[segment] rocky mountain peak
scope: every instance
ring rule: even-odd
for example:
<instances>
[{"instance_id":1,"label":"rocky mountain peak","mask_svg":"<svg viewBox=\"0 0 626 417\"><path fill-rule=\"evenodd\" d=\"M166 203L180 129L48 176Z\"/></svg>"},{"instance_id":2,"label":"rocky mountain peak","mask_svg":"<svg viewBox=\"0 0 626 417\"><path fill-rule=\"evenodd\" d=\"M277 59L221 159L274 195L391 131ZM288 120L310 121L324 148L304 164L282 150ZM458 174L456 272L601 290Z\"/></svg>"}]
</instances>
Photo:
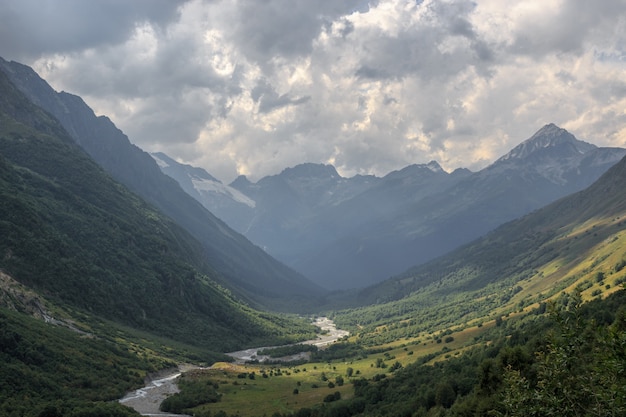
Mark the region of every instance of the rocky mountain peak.
<instances>
[{"instance_id":1,"label":"rocky mountain peak","mask_svg":"<svg viewBox=\"0 0 626 417\"><path fill-rule=\"evenodd\" d=\"M572 151L581 154L585 153L596 148L596 146L580 140L566 130L559 127L551 123L546 125L539 130L531 137L514 148L508 153L499 159L497 162L501 161L517 159L524 159L528 157L541 149L552 148L560 146L569 146Z\"/></svg>"},{"instance_id":2,"label":"rocky mountain peak","mask_svg":"<svg viewBox=\"0 0 626 417\"><path fill-rule=\"evenodd\" d=\"M438 162L433 160L426 164L415 164L409 165L397 171L393 171L386 175L384 178L388 180L394 179L411 178L415 179L418 178L430 178L434 176L438 176L442 174L447 175L448 173L442 168Z\"/></svg>"},{"instance_id":3,"label":"rocky mountain peak","mask_svg":"<svg viewBox=\"0 0 626 417\"><path fill-rule=\"evenodd\" d=\"M433 160L426 164L425 166L432 171L436 173L440 173L445 172L438 162L434 160Z\"/></svg>"},{"instance_id":4,"label":"rocky mountain peak","mask_svg":"<svg viewBox=\"0 0 626 417\"><path fill-rule=\"evenodd\" d=\"M236 179L232 181L229 185L230 186L237 189L246 188L252 185L252 182L244 175L239 175Z\"/></svg>"},{"instance_id":5,"label":"rocky mountain peak","mask_svg":"<svg viewBox=\"0 0 626 417\"><path fill-rule=\"evenodd\" d=\"M300 178L319 178L324 179L331 178L335 178L339 179L340 177L334 166L330 165L311 163L303 163L290 168L287 168L281 172L280 176L291 179Z\"/></svg>"}]
</instances>

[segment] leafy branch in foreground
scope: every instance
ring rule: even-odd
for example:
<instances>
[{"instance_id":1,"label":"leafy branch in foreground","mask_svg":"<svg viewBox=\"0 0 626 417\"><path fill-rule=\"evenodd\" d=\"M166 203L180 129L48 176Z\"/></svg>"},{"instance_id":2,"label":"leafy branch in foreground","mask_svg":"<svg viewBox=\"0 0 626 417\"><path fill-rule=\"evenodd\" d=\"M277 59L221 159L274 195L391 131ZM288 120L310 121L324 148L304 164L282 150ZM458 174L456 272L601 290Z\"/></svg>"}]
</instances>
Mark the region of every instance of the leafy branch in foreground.
<instances>
[{"instance_id":1,"label":"leafy branch in foreground","mask_svg":"<svg viewBox=\"0 0 626 417\"><path fill-rule=\"evenodd\" d=\"M557 332L552 332L545 350L537 352L537 374L536 381L532 381L521 375L519 371L508 368L505 374L505 389L503 402L507 416L540 416L551 415L574 416L609 416L626 414L626 335L626 311L621 307L613 324L607 327L598 326L595 322L582 318L579 297L571 310L565 311L553 311L552 315L557 323Z\"/></svg>"}]
</instances>

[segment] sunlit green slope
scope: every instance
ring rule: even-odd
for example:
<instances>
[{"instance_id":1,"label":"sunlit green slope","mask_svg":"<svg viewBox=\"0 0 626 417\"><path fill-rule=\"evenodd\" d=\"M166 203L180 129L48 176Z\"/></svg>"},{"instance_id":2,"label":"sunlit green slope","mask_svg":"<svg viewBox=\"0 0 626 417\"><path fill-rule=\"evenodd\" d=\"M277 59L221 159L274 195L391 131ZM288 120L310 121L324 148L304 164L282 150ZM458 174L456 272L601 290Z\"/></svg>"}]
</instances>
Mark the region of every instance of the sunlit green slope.
<instances>
[{"instance_id":1,"label":"sunlit green slope","mask_svg":"<svg viewBox=\"0 0 626 417\"><path fill-rule=\"evenodd\" d=\"M565 198L515 221L506 224L480 239L430 263L412 269L400 276L359 292L356 302L362 306L371 305L337 313L338 324L367 333L377 326L386 325L385 331L376 335L377 340L390 340L418 334L425 330L488 320L547 301L564 290L578 287L586 299L602 296L612 291L625 280L626 248L626 160L622 160L588 189Z\"/></svg>"}]
</instances>

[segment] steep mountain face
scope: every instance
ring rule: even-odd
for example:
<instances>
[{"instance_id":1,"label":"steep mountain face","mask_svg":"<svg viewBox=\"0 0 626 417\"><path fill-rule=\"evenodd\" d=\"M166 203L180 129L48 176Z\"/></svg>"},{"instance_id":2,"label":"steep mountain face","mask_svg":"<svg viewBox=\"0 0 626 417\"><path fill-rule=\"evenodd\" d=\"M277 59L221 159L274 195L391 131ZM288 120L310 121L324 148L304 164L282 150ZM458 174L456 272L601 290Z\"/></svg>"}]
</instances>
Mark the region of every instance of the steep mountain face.
<instances>
[{"instance_id":1,"label":"steep mountain face","mask_svg":"<svg viewBox=\"0 0 626 417\"><path fill-rule=\"evenodd\" d=\"M369 177L342 178L332 166L317 164L303 164L285 170L277 175L266 177L241 192L247 192L256 202L255 211L246 228L245 234L275 256L290 265L296 265L301 257L324 246L328 239L334 237L335 219L332 215L325 215L328 211L357 195L360 191L369 187L374 179Z\"/></svg>"},{"instance_id":2,"label":"steep mountain face","mask_svg":"<svg viewBox=\"0 0 626 417\"><path fill-rule=\"evenodd\" d=\"M211 206L215 213L271 254L327 288L363 287L377 282L441 255L488 232L498 226L588 186L626 154L626 150L618 148L600 148L577 139L564 129L550 123L488 167L476 173L461 169L448 174L434 161L427 164L412 165L381 178L371 176L365 177L341 178L332 166L303 164L253 183L240 177L230 185L252 200L255 207L238 202L239 210L223 202Z\"/></svg>"},{"instance_id":3,"label":"steep mountain face","mask_svg":"<svg viewBox=\"0 0 626 417\"><path fill-rule=\"evenodd\" d=\"M484 172L488 175L496 175L500 173L510 174L506 171L518 171L525 175L531 172L540 176L552 183L573 191L577 189L584 188L592 183L620 158L621 149L609 148L599 148L591 144L578 140L569 132L552 124L545 126L527 140L499 159Z\"/></svg>"},{"instance_id":4,"label":"steep mountain face","mask_svg":"<svg viewBox=\"0 0 626 417\"><path fill-rule=\"evenodd\" d=\"M96 117L91 109L78 97L63 92L57 93L29 67L17 63L0 60L0 68L27 97L57 118L73 139L97 162L116 179L174 220L202 243L207 260L219 274L216 279L239 296L255 304L278 309L285 307L284 300L305 300L322 293L320 288L299 274L274 259L243 236L233 230L207 210L197 201L188 194L171 178L163 174L151 156L129 142L128 138L106 117Z\"/></svg>"},{"instance_id":5,"label":"steep mountain face","mask_svg":"<svg viewBox=\"0 0 626 417\"><path fill-rule=\"evenodd\" d=\"M0 237L0 269L6 274L56 304L192 344L211 345L215 351L228 350L254 343L266 343L269 335L279 336L288 334L278 323L283 320L266 313L257 313L234 299L213 280L218 275L207 262L202 245L184 230L106 174L73 140L55 118L33 104L0 71Z\"/></svg>"}]
</instances>

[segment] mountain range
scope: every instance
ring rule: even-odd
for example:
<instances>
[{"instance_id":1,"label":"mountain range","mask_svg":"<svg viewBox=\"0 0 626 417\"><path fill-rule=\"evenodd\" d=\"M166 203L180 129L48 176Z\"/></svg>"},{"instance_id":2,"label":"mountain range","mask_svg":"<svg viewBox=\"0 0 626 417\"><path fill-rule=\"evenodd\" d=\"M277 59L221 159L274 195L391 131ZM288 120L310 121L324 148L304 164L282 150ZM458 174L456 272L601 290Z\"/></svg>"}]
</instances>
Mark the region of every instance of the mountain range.
<instances>
[{"instance_id":1,"label":"mountain range","mask_svg":"<svg viewBox=\"0 0 626 417\"><path fill-rule=\"evenodd\" d=\"M333 166L308 163L289 168L277 175L265 177L254 183L241 176L227 186L202 169L178 163L163 153L153 154L163 172L177 180L186 191L217 216L275 257L326 288L337 289L368 286L448 252L488 232L501 224L521 216L589 185L626 154L626 150L619 148L602 148L577 139L569 132L553 124L548 124L489 166L477 172L460 169L448 174L436 161L409 166L381 177L369 176L341 177Z\"/></svg>"},{"instance_id":2,"label":"mountain range","mask_svg":"<svg viewBox=\"0 0 626 417\"><path fill-rule=\"evenodd\" d=\"M180 187L178 183L162 173L150 155L131 143L126 135L122 132L105 116L96 116L80 97L63 92L57 93L29 67L15 62L8 62L0 58L0 68L8 77L12 83L34 103L55 117L75 142L115 179L175 221L202 244L206 260L216 272L214 279L251 304L264 308L280 309L288 305L302 306L324 292L321 288L275 259L228 226L200 204Z\"/></svg>"},{"instance_id":3,"label":"mountain range","mask_svg":"<svg viewBox=\"0 0 626 417\"><path fill-rule=\"evenodd\" d=\"M436 162L413 165L380 178L372 176L341 177L331 165L303 164L252 183L243 176L226 186L203 170L178 163L164 154L149 155L134 146L106 117L96 117L79 97L55 92L28 67L0 60L0 361L0 414L10 416L127 416L139 414L114 401L142 384L148 373L176 365L172 360L208 364L227 359L222 353L239 348L288 343L313 337L312 325L304 318L271 312L267 309L331 314L337 325L352 332L350 338L318 352L319 356L308 368L228 364L209 371L211 380L199 380L187 413L215 414L232 400L231 415L258 415L260 408L283 415L479 415L501 411L512 371L528 377L512 393L525 389L532 404L515 415L545 414L535 395L548 382L567 387L589 409L588 393L597 388L605 410L624 414L623 388L624 328L623 288L626 281L626 160L623 149L595 147L551 123L479 173L461 169L448 173ZM297 266L318 260L317 272L328 269L338 281L334 287L366 287L330 294L267 254L280 249ZM567 327L546 338L548 303ZM267 238L262 250L211 213L222 210L224 219L253 239ZM577 303L587 300L594 319L583 326ZM196 370L179 379L182 394L203 371ZM208 385L221 389L223 402L208 410L217 398L205 395ZM376 277L393 269L403 272L378 283ZM322 381L335 391L331 402ZM448 247L457 248L430 260ZM365 268L380 269L367 276ZM244 405L253 411L240 414Z\"/></svg>"},{"instance_id":4,"label":"mountain range","mask_svg":"<svg viewBox=\"0 0 626 417\"><path fill-rule=\"evenodd\" d=\"M364 333L405 320L410 321L410 327L389 329L388 339L393 340L410 335L417 335L431 328L456 325L466 325L477 319L485 321L533 309L550 301L555 302L566 293L571 294L579 292L584 300L603 297L622 288L626 279L626 158L623 158L590 186L498 227L487 234L445 255L418 266L390 279L351 294L353 305L361 308L341 310L334 319L343 326L353 326L362 329Z\"/></svg>"}]
</instances>

